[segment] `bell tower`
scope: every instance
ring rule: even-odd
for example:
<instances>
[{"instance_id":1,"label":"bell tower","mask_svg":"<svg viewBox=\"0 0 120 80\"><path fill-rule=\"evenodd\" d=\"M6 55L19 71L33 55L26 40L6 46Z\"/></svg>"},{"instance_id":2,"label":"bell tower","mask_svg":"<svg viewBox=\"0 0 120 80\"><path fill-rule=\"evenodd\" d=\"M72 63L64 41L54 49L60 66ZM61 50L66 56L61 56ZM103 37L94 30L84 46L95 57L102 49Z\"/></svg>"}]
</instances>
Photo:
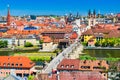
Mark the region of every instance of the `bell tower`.
<instances>
[{"instance_id":1,"label":"bell tower","mask_svg":"<svg viewBox=\"0 0 120 80\"><path fill-rule=\"evenodd\" d=\"M89 9L88 14L88 26L90 27L95 25L96 23L96 11L94 9L93 13L93 15Z\"/></svg>"},{"instance_id":2,"label":"bell tower","mask_svg":"<svg viewBox=\"0 0 120 80\"><path fill-rule=\"evenodd\" d=\"M8 4L8 8L7 19L7 26L10 26L10 16L11 18L10 13L10 9Z\"/></svg>"}]
</instances>

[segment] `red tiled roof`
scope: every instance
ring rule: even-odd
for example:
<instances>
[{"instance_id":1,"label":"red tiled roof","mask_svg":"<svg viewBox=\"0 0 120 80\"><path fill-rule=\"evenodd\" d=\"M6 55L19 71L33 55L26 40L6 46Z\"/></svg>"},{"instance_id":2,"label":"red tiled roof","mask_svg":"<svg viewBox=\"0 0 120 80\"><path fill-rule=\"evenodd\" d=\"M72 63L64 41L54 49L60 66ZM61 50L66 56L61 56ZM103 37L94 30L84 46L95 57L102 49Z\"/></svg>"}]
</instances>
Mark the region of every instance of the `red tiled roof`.
<instances>
[{"instance_id":1,"label":"red tiled roof","mask_svg":"<svg viewBox=\"0 0 120 80\"><path fill-rule=\"evenodd\" d=\"M29 58L21 56L0 56L0 67L8 67L21 68L30 68L34 66L36 64L29 59Z\"/></svg>"},{"instance_id":2,"label":"red tiled roof","mask_svg":"<svg viewBox=\"0 0 120 80\"><path fill-rule=\"evenodd\" d=\"M120 13L118 13L117 16L118 17L120 18Z\"/></svg>"},{"instance_id":3,"label":"red tiled roof","mask_svg":"<svg viewBox=\"0 0 120 80\"><path fill-rule=\"evenodd\" d=\"M63 70L61 69L65 70L63 69L70 70L79 70L79 67L80 61L76 59L63 59L63 61L59 64L57 68L59 70Z\"/></svg>"},{"instance_id":4,"label":"red tiled roof","mask_svg":"<svg viewBox=\"0 0 120 80\"><path fill-rule=\"evenodd\" d=\"M47 43L52 42L52 39L48 36L42 36L43 42Z\"/></svg>"},{"instance_id":5,"label":"red tiled roof","mask_svg":"<svg viewBox=\"0 0 120 80\"><path fill-rule=\"evenodd\" d=\"M105 34L110 32L110 30L106 29L93 29L91 30L95 33L104 33Z\"/></svg>"},{"instance_id":6,"label":"red tiled roof","mask_svg":"<svg viewBox=\"0 0 120 80\"><path fill-rule=\"evenodd\" d=\"M103 71L104 69L101 69L100 66L105 67L105 69L106 71L109 67L109 65L105 62L107 61L101 60L93 60L95 61L89 60L84 60L70 59L64 59L57 67L58 70L79 70L77 71L82 70L89 70L87 71L92 70L90 71L95 70L97 70L93 67L98 67L99 68L98 71ZM88 68L84 67L86 66L90 68Z\"/></svg>"},{"instance_id":7,"label":"red tiled roof","mask_svg":"<svg viewBox=\"0 0 120 80\"><path fill-rule=\"evenodd\" d=\"M91 29L87 30L87 31L82 34L84 35L93 35L93 33L92 29Z\"/></svg>"},{"instance_id":8,"label":"red tiled roof","mask_svg":"<svg viewBox=\"0 0 120 80\"><path fill-rule=\"evenodd\" d=\"M108 38L120 38L120 30L114 30L110 31L110 33L105 37Z\"/></svg>"}]
</instances>

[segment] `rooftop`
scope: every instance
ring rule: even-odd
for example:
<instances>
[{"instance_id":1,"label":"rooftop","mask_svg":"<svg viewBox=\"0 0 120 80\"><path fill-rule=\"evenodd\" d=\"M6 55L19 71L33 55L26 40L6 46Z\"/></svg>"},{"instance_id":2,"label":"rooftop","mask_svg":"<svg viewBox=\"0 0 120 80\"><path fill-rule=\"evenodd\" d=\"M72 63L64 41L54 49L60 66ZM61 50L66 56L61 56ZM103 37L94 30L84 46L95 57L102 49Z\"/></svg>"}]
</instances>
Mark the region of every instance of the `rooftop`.
<instances>
[{"instance_id":1,"label":"rooftop","mask_svg":"<svg viewBox=\"0 0 120 80\"><path fill-rule=\"evenodd\" d=\"M13 68L30 68L34 66L35 64L35 63L31 61L28 57L20 56L0 56L0 67L2 67L6 68L4 67L8 68L12 67Z\"/></svg>"}]
</instances>

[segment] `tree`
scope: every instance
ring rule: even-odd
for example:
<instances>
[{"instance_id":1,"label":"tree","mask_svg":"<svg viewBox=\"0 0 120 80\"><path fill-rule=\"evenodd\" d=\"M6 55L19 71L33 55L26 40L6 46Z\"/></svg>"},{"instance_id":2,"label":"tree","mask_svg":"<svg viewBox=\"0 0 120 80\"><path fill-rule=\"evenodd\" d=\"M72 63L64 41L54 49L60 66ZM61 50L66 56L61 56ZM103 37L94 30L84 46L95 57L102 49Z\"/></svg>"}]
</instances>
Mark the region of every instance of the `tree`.
<instances>
[{"instance_id":1,"label":"tree","mask_svg":"<svg viewBox=\"0 0 120 80\"><path fill-rule=\"evenodd\" d=\"M8 41L4 40L6 41L0 40L0 48L6 48L8 45Z\"/></svg>"},{"instance_id":2,"label":"tree","mask_svg":"<svg viewBox=\"0 0 120 80\"><path fill-rule=\"evenodd\" d=\"M96 47L100 46L100 41L97 41L95 44Z\"/></svg>"},{"instance_id":3,"label":"tree","mask_svg":"<svg viewBox=\"0 0 120 80\"><path fill-rule=\"evenodd\" d=\"M40 40L39 43L42 44L43 44L43 40Z\"/></svg>"},{"instance_id":4,"label":"tree","mask_svg":"<svg viewBox=\"0 0 120 80\"><path fill-rule=\"evenodd\" d=\"M80 60L97 60L96 57L92 57L88 55L83 55L85 56L80 56Z\"/></svg>"},{"instance_id":5,"label":"tree","mask_svg":"<svg viewBox=\"0 0 120 80\"><path fill-rule=\"evenodd\" d=\"M88 42L82 42L83 47L84 46L88 46Z\"/></svg>"},{"instance_id":6,"label":"tree","mask_svg":"<svg viewBox=\"0 0 120 80\"><path fill-rule=\"evenodd\" d=\"M29 42L26 42L24 46L27 47L33 47L33 44Z\"/></svg>"}]
</instances>

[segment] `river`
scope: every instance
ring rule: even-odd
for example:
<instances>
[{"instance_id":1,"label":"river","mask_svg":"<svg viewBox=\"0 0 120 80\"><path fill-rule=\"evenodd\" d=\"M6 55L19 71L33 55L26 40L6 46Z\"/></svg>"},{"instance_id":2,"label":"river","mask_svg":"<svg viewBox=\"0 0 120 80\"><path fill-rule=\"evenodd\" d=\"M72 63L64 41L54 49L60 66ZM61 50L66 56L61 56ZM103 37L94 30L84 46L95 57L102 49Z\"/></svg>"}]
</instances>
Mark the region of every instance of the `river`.
<instances>
[{"instance_id":1,"label":"river","mask_svg":"<svg viewBox=\"0 0 120 80\"><path fill-rule=\"evenodd\" d=\"M118 58L116 57L120 58L120 49L111 49L113 50L109 49L110 50L106 49L84 49L83 53L85 53L93 57L103 58L108 57L113 57Z\"/></svg>"},{"instance_id":2,"label":"river","mask_svg":"<svg viewBox=\"0 0 120 80\"><path fill-rule=\"evenodd\" d=\"M110 50L104 49L84 49L83 52L84 53L89 55L93 57L103 58L107 57L111 57L109 56L113 57L118 58L116 57L120 58L120 49L114 49L112 50L108 49ZM27 53L25 52L29 53L38 52L38 49L34 50L30 50L20 51L0 51L0 56L8 56L12 55L17 52L20 53L18 52Z\"/></svg>"}]
</instances>

